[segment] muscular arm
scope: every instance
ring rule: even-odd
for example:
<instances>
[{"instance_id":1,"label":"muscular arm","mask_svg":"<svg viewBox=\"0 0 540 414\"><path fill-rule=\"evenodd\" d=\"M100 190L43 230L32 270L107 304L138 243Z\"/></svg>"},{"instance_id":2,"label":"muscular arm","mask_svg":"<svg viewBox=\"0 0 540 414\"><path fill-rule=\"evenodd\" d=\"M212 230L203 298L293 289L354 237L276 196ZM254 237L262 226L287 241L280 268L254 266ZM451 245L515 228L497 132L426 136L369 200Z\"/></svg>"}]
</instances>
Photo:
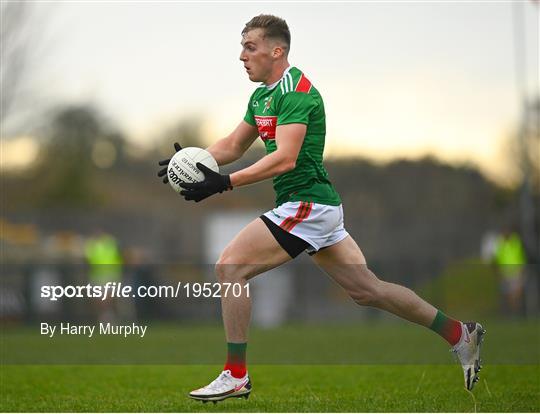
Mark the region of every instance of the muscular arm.
<instances>
[{"instance_id":1,"label":"muscular arm","mask_svg":"<svg viewBox=\"0 0 540 414\"><path fill-rule=\"evenodd\" d=\"M235 129L233 132L226 137L219 140L207 148L207 152L208 150L216 160L218 165L225 165L238 160L253 143L258 136L258 132L256 127L251 125L244 121L242 121Z\"/></svg>"},{"instance_id":2,"label":"muscular arm","mask_svg":"<svg viewBox=\"0 0 540 414\"><path fill-rule=\"evenodd\" d=\"M261 159L252 165L246 168L233 173L230 177L232 186L234 187L246 185L258 182L284 173L294 169L296 165L296 161L306 134L307 126L303 124L289 124L276 126L276 140L277 150Z\"/></svg>"}]
</instances>

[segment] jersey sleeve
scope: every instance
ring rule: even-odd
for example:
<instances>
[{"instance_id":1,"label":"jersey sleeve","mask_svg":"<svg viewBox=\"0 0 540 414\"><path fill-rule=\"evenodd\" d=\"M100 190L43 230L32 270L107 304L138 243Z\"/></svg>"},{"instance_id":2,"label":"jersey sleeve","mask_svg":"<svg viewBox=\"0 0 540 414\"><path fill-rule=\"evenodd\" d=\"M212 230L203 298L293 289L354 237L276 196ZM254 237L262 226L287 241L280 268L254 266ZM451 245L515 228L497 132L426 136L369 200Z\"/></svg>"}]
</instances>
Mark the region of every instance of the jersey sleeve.
<instances>
[{"instance_id":1,"label":"jersey sleeve","mask_svg":"<svg viewBox=\"0 0 540 414\"><path fill-rule=\"evenodd\" d=\"M317 106L315 99L307 93L299 92L290 92L283 95L278 110L278 114L277 125L281 125L297 123L308 125L309 123L310 115Z\"/></svg>"},{"instance_id":2,"label":"jersey sleeve","mask_svg":"<svg viewBox=\"0 0 540 414\"><path fill-rule=\"evenodd\" d=\"M255 117L254 119L254 114L251 103L252 101L252 97L250 97L250 99L248 103L246 112L244 117L244 121L253 126L256 126Z\"/></svg>"}]
</instances>

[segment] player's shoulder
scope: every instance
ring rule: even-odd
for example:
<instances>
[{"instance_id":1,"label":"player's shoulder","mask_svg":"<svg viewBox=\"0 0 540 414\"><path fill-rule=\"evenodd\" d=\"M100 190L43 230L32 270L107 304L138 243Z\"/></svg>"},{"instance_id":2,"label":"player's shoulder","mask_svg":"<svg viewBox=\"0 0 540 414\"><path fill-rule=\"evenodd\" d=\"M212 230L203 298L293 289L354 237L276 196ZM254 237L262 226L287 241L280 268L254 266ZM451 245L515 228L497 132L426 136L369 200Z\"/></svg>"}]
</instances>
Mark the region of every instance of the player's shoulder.
<instances>
[{"instance_id":1,"label":"player's shoulder","mask_svg":"<svg viewBox=\"0 0 540 414\"><path fill-rule=\"evenodd\" d=\"M284 75L279 85L280 92L284 95L292 92L303 93L309 94L315 91L313 84L303 71L296 67L291 67Z\"/></svg>"}]
</instances>

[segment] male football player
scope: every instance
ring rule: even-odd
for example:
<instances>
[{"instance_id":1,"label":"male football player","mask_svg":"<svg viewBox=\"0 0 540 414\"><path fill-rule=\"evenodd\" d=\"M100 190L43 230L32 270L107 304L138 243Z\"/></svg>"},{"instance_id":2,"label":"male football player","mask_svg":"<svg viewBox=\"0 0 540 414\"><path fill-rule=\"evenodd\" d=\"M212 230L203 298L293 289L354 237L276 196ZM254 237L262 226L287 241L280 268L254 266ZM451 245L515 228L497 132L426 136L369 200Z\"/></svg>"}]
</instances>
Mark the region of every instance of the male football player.
<instances>
[{"instance_id":1,"label":"male football player","mask_svg":"<svg viewBox=\"0 0 540 414\"><path fill-rule=\"evenodd\" d=\"M409 321L428 327L443 337L453 348L463 367L466 389L471 390L478 379L480 367L480 345L485 331L478 322L463 323L447 316L405 287L380 280L367 266L363 253L344 227L341 200L331 183L323 164L323 152L325 140L325 111L321 95L304 72L289 64L290 36L289 28L283 19L270 15L259 15L248 21L242 32L240 59L250 80L260 84L250 98L245 116L233 132L206 148L221 166L239 159L259 136L266 146L266 155L252 165L228 175L216 173L199 163L198 168L206 174L203 182L182 184L181 194L187 200L199 202L212 195L272 178L276 197L276 206L247 225L225 248L216 264L215 271L219 281L245 284L250 278L288 262L304 251L360 305L383 309ZM228 356L223 370L216 379L206 386L192 391L188 396L197 400L216 402L231 397L249 397L252 387L246 366L246 348L252 301L244 292L242 297L222 296L222 313L227 342ZM167 183L167 166L158 173ZM159 165L167 165L169 160L162 160ZM180 145L175 143L175 151L180 150Z\"/></svg>"}]
</instances>

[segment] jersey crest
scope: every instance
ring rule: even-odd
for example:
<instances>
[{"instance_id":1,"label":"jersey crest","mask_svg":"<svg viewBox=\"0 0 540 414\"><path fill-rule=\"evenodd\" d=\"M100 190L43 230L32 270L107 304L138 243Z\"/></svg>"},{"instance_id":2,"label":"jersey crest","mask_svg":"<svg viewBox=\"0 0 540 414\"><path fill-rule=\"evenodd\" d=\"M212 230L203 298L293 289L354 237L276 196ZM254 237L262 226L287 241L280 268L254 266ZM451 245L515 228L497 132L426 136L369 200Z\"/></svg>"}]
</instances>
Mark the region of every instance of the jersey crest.
<instances>
[{"instance_id":1,"label":"jersey crest","mask_svg":"<svg viewBox=\"0 0 540 414\"><path fill-rule=\"evenodd\" d=\"M273 96L271 96L266 98L265 99L265 105L263 111L264 114L270 107L273 99Z\"/></svg>"}]
</instances>

